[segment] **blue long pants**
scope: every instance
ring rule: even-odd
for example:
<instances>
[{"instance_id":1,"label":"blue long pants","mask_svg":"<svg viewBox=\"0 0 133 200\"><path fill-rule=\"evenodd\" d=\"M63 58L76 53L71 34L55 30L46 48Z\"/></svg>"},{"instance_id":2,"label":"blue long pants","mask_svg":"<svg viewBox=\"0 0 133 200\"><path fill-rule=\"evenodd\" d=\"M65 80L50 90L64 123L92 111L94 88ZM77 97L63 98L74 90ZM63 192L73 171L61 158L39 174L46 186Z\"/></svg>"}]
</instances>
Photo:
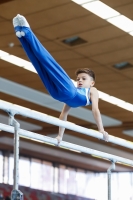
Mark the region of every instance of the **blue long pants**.
<instances>
[{"instance_id":1,"label":"blue long pants","mask_svg":"<svg viewBox=\"0 0 133 200\"><path fill-rule=\"evenodd\" d=\"M19 29L25 33L25 37L18 38L20 41L28 57L32 63L39 75L43 83L47 90L54 99L58 100L67 104L72 107L75 107L82 106L86 105L86 99L85 95L77 92L78 89L76 88L70 78L67 74L63 69L43 46L34 34L30 28L26 27L18 27L15 29L19 30Z\"/></svg>"}]
</instances>

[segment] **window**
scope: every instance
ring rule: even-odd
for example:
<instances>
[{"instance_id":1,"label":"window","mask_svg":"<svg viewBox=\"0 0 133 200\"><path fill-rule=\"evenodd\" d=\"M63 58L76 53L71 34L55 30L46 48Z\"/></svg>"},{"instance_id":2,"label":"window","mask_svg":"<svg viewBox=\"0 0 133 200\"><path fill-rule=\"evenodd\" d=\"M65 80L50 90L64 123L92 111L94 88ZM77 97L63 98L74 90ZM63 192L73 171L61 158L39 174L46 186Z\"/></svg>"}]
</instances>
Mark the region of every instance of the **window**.
<instances>
[{"instance_id":1,"label":"window","mask_svg":"<svg viewBox=\"0 0 133 200\"><path fill-rule=\"evenodd\" d=\"M42 165L41 160L35 159L31 159L31 188L39 189L41 190L43 189L42 184L43 186L42 173Z\"/></svg>"},{"instance_id":2,"label":"window","mask_svg":"<svg viewBox=\"0 0 133 200\"><path fill-rule=\"evenodd\" d=\"M74 168L63 165L56 165L51 162L44 161L37 159L32 159L21 156L19 160L19 185L30 187L36 189L52 192L76 195L84 197L89 198L100 200L107 200L108 185L107 184L107 173L97 173ZM120 173L112 172L111 177L111 187L112 185L111 192L112 200L125 200L133 199L133 172L128 172ZM7 155L3 155L0 150L0 183L7 183L13 186L13 175L14 163L13 154L10 154L9 157Z\"/></svg>"},{"instance_id":3,"label":"window","mask_svg":"<svg viewBox=\"0 0 133 200\"><path fill-rule=\"evenodd\" d=\"M13 176L14 162L13 155L12 153L9 157L9 179L8 183L11 185L13 185Z\"/></svg>"},{"instance_id":4,"label":"window","mask_svg":"<svg viewBox=\"0 0 133 200\"><path fill-rule=\"evenodd\" d=\"M30 182L30 175L31 177L30 170L30 159L28 158L20 157L19 164L19 184L25 186L30 187L31 183Z\"/></svg>"},{"instance_id":5,"label":"window","mask_svg":"<svg viewBox=\"0 0 133 200\"><path fill-rule=\"evenodd\" d=\"M70 194L76 195L74 194L78 195L77 190L77 183L76 176L77 172L76 174L76 169L72 168L67 168L67 193Z\"/></svg>"},{"instance_id":6,"label":"window","mask_svg":"<svg viewBox=\"0 0 133 200\"><path fill-rule=\"evenodd\" d=\"M63 194L67 194L67 183L68 175L67 177L68 173L68 170L67 170L65 165L59 165L59 192Z\"/></svg>"},{"instance_id":7,"label":"window","mask_svg":"<svg viewBox=\"0 0 133 200\"><path fill-rule=\"evenodd\" d=\"M53 178L54 174L54 169L52 163L50 162L43 161L42 164L42 188L43 190L53 192L53 186L54 182Z\"/></svg>"}]
</instances>

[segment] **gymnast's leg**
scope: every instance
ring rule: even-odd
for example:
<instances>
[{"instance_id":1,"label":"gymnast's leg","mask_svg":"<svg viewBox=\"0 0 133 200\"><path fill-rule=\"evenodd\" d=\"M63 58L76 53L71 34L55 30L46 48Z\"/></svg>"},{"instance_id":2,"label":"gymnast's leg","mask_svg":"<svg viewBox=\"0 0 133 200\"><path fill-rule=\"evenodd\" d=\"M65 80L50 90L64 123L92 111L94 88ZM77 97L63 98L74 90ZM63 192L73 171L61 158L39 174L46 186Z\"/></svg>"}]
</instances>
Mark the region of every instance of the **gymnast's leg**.
<instances>
[{"instance_id":1,"label":"gymnast's leg","mask_svg":"<svg viewBox=\"0 0 133 200\"><path fill-rule=\"evenodd\" d=\"M22 46L26 53L30 61L32 61L33 67L34 65L41 79L45 81L47 85L47 83L52 79L47 80L48 78L48 77L45 71L42 72L39 60L36 57L32 51L32 49L28 42L26 41L24 37L22 37L21 33L22 29L21 25L17 17L16 16L13 20L13 24L16 32L16 36L17 36L19 40L22 45ZM52 87L52 86L55 87L51 84L53 84L52 80L49 85ZM50 89L52 88L48 87L50 88L47 88L50 94ZM44 78L45 75L45 80Z\"/></svg>"},{"instance_id":2,"label":"gymnast's leg","mask_svg":"<svg viewBox=\"0 0 133 200\"><path fill-rule=\"evenodd\" d=\"M67 101L71 99L73 99L77 92L77 91L73 83L70 78L62 68L54 59L50 54L42 45L36 37L30 28L28 23L24 17L20 15L16 15L18 16L13 20L18 19L15 21L18 21L18 26L14 23L15 31L17 30L16 34L17 36L17 32L20 32L20 37L18 36L19 39L30 60L34 66L45 86L53 98L54 98L65 103ZM21 30L17 31L18 27Z\"/></svg>"}]
</instances>

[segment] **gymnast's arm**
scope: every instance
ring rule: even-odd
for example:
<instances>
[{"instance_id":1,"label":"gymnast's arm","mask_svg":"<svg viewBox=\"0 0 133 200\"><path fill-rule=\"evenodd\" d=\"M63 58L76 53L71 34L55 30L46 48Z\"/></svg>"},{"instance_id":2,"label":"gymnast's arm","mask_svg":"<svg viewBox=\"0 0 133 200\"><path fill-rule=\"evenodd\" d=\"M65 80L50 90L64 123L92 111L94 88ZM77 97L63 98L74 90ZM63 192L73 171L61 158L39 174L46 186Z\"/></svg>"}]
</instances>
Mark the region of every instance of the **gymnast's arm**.
<instances>
[{"instance_id":1,"label":"gymnast's arm","mask_svg":"<svg viewBox=\"0 0 133 200\"><path fill-rule=\"evenodd\" d=\"M97 89L94 87L93 86L90 90L90 98L92 102L92 112L98 128L98 131L102 133L103 135L103 139L106 141L108 141L109 137L108 133L104 131L104 129L102 121L100 112L98 106L99 97Z\"/></svg>"},{"instance_id":2,"label":"gymnast's arm","mask_svg":"<svg viewBox=\"0 0 133 200\"><path fill-rule=\"evenodd\" d=\"M66 104L64 104L62 111L59 117L59 119L64 120L62 121L67 121L67 117L71 107L70 107ZM58 141L59 144L62 140L65 129L66 128L60 127L59 128L59 133L57 137L56 138Z\"/></svg>"}]
</instances>

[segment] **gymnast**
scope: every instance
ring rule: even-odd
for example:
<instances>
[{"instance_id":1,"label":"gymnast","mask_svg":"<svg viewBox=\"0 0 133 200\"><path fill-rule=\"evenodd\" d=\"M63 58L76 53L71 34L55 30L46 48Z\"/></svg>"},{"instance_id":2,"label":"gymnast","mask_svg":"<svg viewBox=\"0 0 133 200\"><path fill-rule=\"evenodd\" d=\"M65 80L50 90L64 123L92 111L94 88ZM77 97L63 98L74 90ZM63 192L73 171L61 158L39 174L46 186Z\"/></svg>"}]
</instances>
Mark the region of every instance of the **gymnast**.
<instances>
[{"instance_id":1,"label":"gymnast","mask_svg":"<svg viewBox=\"0 0 133 200\"><path fill-rule=\"evenodd\" d=\"M108 142L109 137L108 133L104 129L102 121L100 112L98 106L98 93L97 88L93 87L95 83L95 75L92 70L87 68L79 69L76 71L77 81L77 87L75 87L71 79L63 69L54 59L46 49L42 45L32 31L27 21L24 16L18 14L17 16L13 18L13 24L16 34L24 49L28 57L38 73L44 85L51 96L55 99L59 101L64 103L64 105L61 113L59 119L66 121L69 112L71 107L75 108L81 106L92 105L92 112L98 128L98 131L103 134L103 139ZM65 128L59 126L59 133L57 137L58 145L62 140Z\"/></svg>"}]
</instances>

